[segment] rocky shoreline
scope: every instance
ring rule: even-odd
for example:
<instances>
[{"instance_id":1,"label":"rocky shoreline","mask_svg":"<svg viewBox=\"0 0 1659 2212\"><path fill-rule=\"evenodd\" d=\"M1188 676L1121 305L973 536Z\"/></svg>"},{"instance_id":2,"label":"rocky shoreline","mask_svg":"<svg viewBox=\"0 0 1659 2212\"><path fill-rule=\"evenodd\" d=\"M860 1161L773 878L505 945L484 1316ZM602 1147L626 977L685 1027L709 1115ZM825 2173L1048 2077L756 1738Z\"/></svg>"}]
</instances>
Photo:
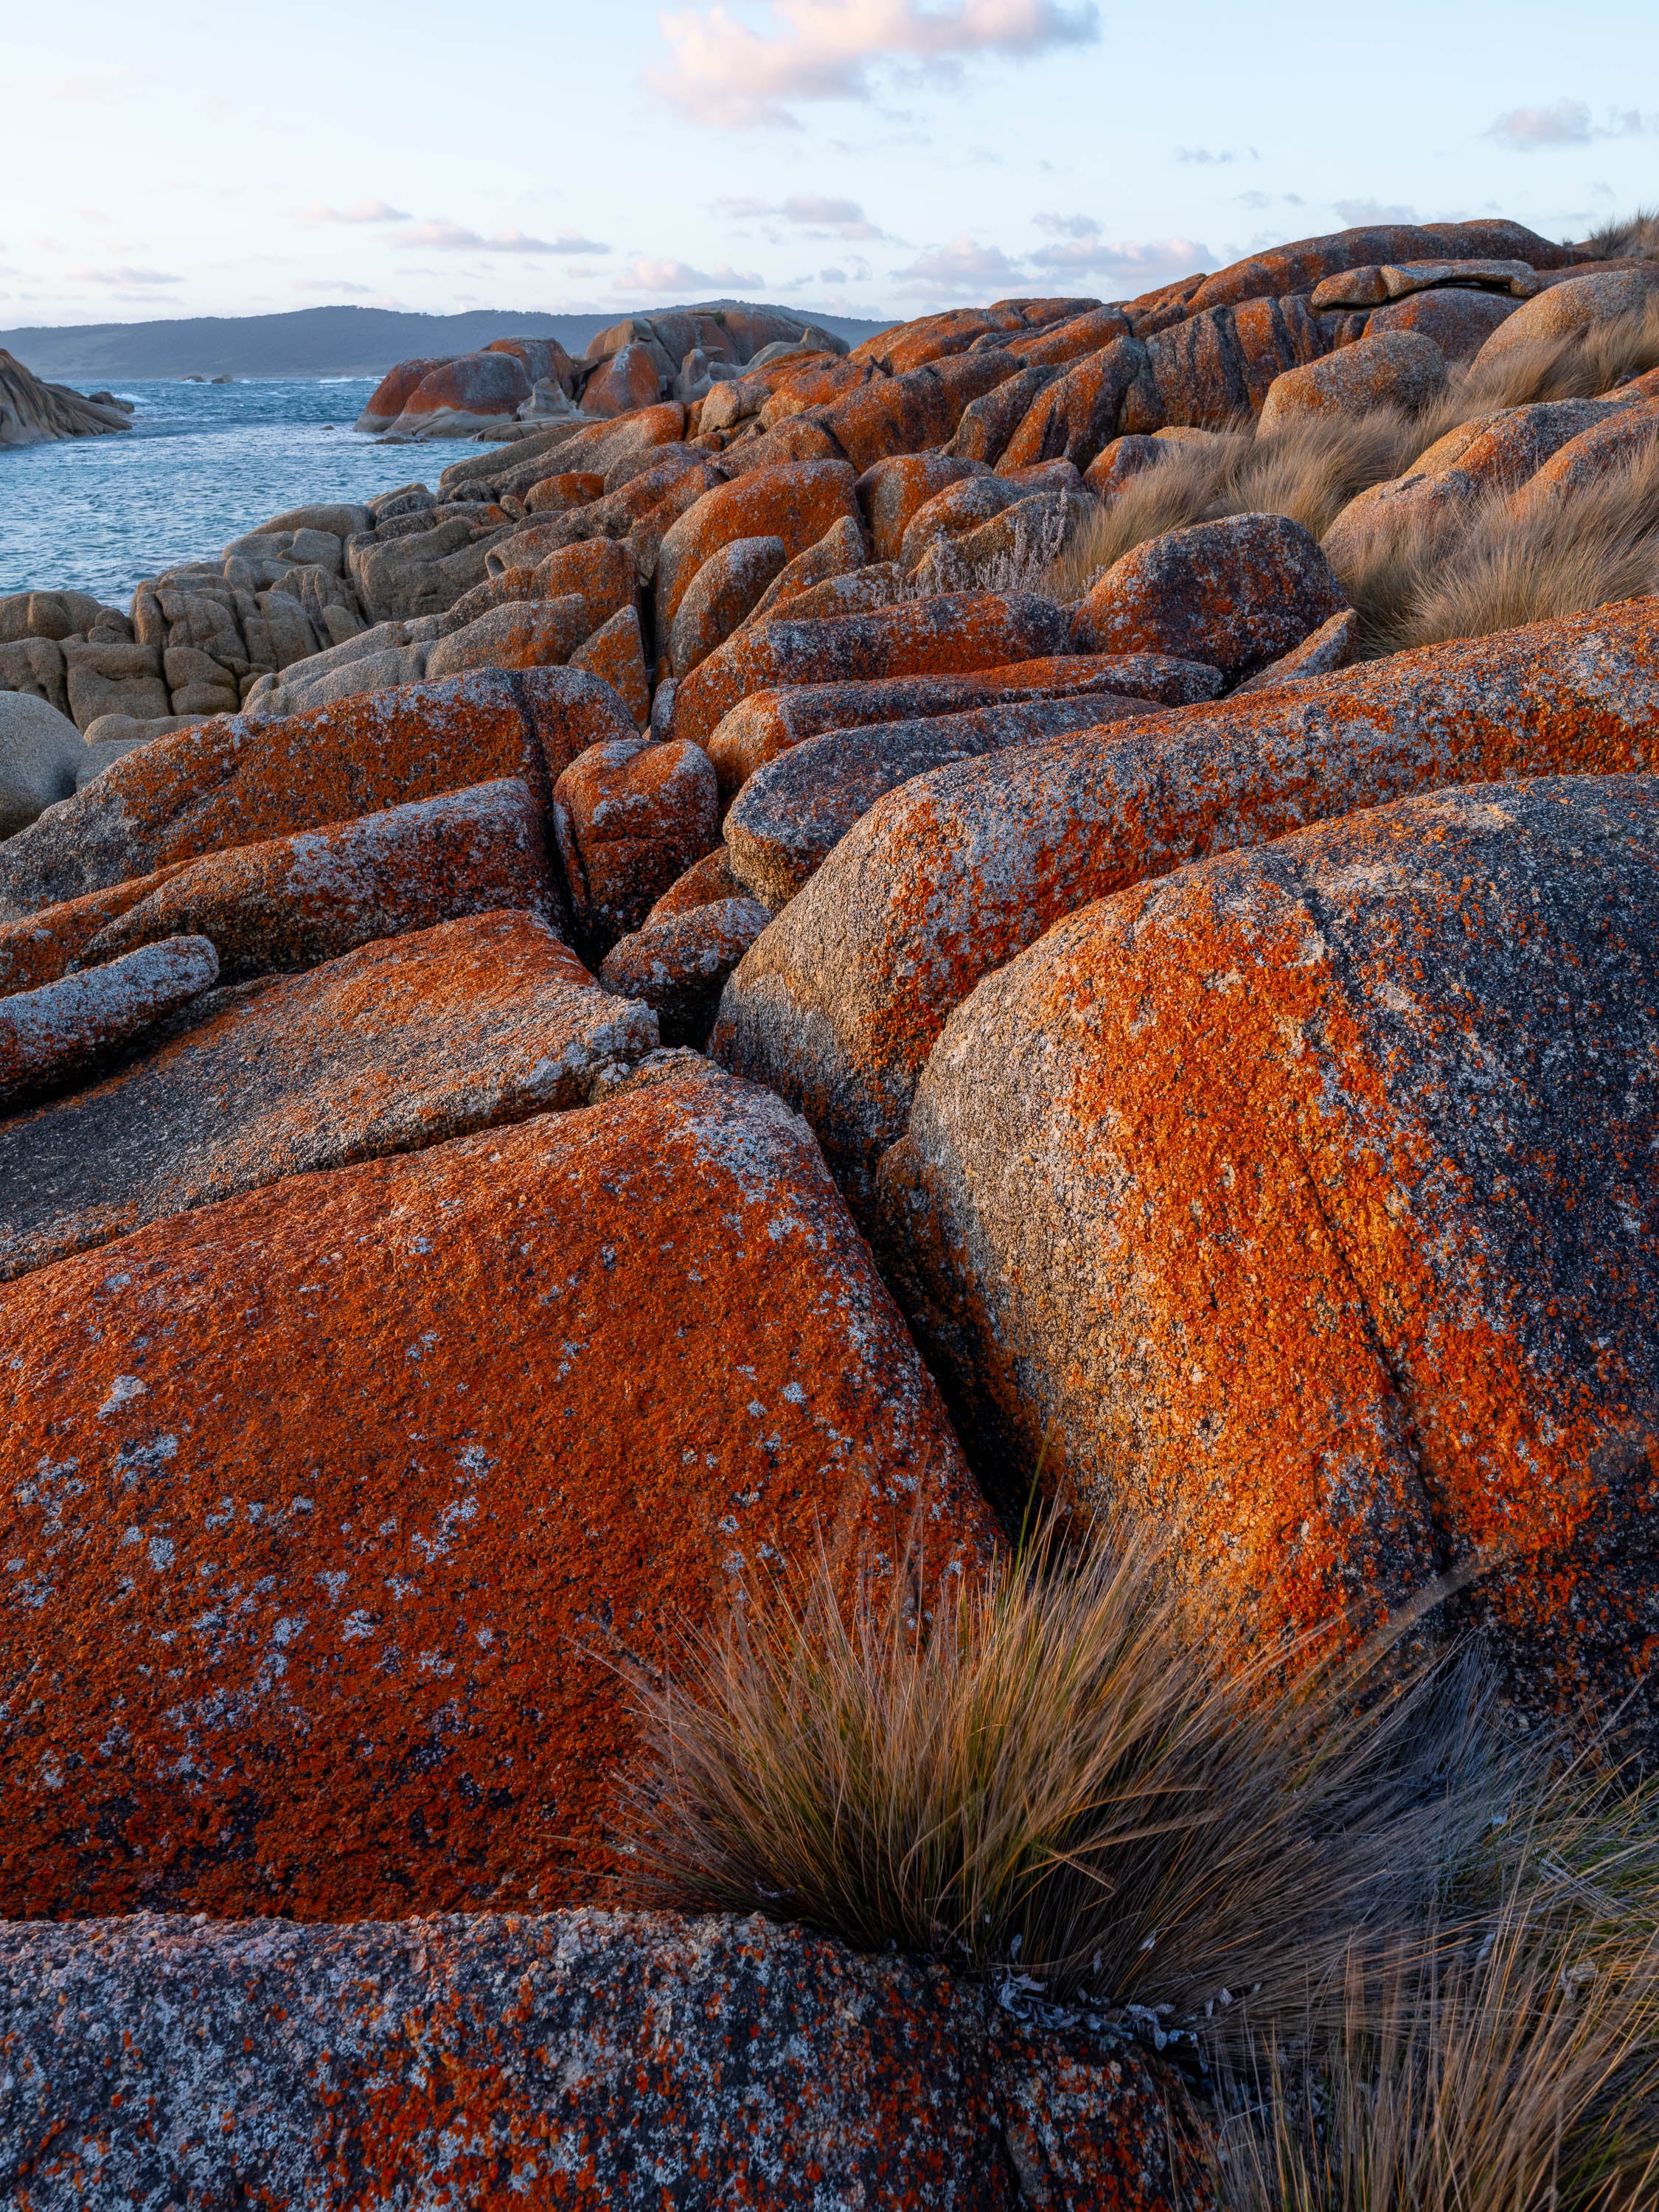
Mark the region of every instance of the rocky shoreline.
<instances>
[{"instance_id":1,"label":"rocky shoreline","mask_svg":"<svg viewBox=\"0 0 1659 2212\"><path fill-rule=\"evenodd\" d=\"M1533 550L1608 538L1659 464L1659 260L1562 246L1496 222L1357 230L1293 244L1128 302L1026 299L923 318L854 347L759 311L619 323L578 363L540 339L394 370L363 422L397 436L475 438L439 475L356 507L309 506L140 586L126 611L48 586L0 601L0 1301L4 1321L0 2193L21 2205L541 2203L1146 2207L1213 2203L1204 2087L1133 2007L1046 2005L944 1960L876 1955L772 1919L640 1911L618 1807L657 1785L627 1673L726 1620L755 1580L824 1563L892 1579L925 1537L920 1608L1007 1553L1033 1498L1171 1532L1183 1602L1291 1654L1411 1613L1418 1650L1477 1644L1511 1724L1545 1732L1596 1708L1653 1741L1659 969L1659 573L1645 537L1612 582L1404 643L1401 575L1449 574L1501 526ZM1312 528L1304 483L1370 440ZM1225 492L1272 465L1295 496Z\"/></svg>"}]
</instances>

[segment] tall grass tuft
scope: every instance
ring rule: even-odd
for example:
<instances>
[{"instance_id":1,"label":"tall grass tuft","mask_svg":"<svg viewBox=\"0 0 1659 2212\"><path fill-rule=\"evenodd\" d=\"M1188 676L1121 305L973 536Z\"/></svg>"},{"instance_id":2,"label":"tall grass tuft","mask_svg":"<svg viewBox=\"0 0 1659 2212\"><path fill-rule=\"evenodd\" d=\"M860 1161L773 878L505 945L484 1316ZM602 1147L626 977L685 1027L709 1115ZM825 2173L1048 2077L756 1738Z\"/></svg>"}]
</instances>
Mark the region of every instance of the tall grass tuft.
<instances>
[{"instance_id":1,"label":"tall grass tuft","mask_svg":"<svg viewBox=\"0 0 1659 2212\"><path fill-rule=\"evenodd\" d=\"M1651 1781L1589 1761L1557 1767L1536 1759L1514 1792L1509 1811L1459 1870L1453 1899L1463 1916L1374 1960L1351 1957L1340 2007L1311 2014L1296 2047L1276 2043L1231 2075L1229 2117L1215 2134L1212 2175L1224 2212L1620 2212L1659 2201L1659 1807Z\"/></svg>"},{"instance_id":2,"label":"tall grass tuft","mask_svg":"<svg viewBox=\"0 0 1659 2212\"><path fill-rule=\"evenodd\" d=\"M1509 496L1497 493L1470 514L1411 515L1357 556L1337 564L1345 589L1361 616L1360 653L1370 657L1560 617L1659 591L1659 439L1636 456L1582 489L1512 507Z\"/></svg>"},{"instance_id":3,"label":"tall grass tuft","mask_svg":"<svg viewBox=\"0 0 1659 2212\"><path fill-rule=\"evenodd\" d=\"M1597 259L1643 258L1659 260L1659 209L1640 209L1631 217L1613 221L1597 228L1585 242Z\"/></svg>"},{"instance_id":4,"label":"tall grass tuft","mask_svg":"<svg viewBox=\"0 0 1659 2212\"><path fill-rule=\"evenodd\" d=\"M1385 1686L1376 1661L1249 1648L1237 1623L1192 1622L1146 1538L1109 1527L1064 1553L1048 1541L949 1585L929 1615L906 1586L861 1581L849 1601L828 1577L757 1587L720 1629L690 1638L674 1672L635 1687L658 1776L629 1802L633 1876L642 1896L688 1910L761 1911L835 1934L860 1948L923 1950L986 1971L1016 1960L1054 1996L1210 2013L1218 2035L1233 1992L1259 1987L1258 2014L1340 1958L1356 1928L1393 1926L1424 1906L1468 1826L1482 1818L1490 1746L1469 1716L1467 1681L1430 1674Z\"/></svg>"}]
</instances>

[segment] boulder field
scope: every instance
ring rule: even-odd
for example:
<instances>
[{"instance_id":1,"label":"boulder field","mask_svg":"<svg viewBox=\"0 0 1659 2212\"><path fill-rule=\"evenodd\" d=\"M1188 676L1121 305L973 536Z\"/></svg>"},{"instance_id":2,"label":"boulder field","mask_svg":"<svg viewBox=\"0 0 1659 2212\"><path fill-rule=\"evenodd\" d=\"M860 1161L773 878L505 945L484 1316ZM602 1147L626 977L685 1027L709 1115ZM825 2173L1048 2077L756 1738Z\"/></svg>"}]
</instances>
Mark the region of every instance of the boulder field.
<instances>
[{"instance_id":1,"label":"boulder field","mask_svg":"<svg viewBox=\"0 0 1659 2212\"><path fill-rule=\"evenodd\" d=\"M641 1910L624 1808L654 1785L635 1686L796 1568L939 1607L1008 1546L1039 1481L1084 1543L1091 1512L1128 1509L1170 1534L1187 1598L1297 1649L1423 1602L1422 1643L1478 1642L1512 1720L1530 1729L1615 1705L1649 1751L1659 1737L1657 1495L1659 599L1610 589L1544 617L1383 654L1367 590L1404 528L1443 546L1592 509L1659 452L1652 370L1614 368L1589 396L1491 402L1501 379L1643 311L1659 272L1486 222L1378 226L1294 243L1127 301L1021 299L920 318L848 349L799 320L745 308L626 319L574 361L541 339L398 367L364 422L402 439L477 438L439 476L358 507L313 504L140 585L126 612L46 584L0 605L0 2194L17 2204L714 2203L1176 2210L1206 2203L1200 2112L1152 2028L772 1920ZM1316 441L1376 411L1424 425L1415 458L1325 520L1203 507L1124 542L1134 501L1260 434Z\"/></svg>"}]
</instances>

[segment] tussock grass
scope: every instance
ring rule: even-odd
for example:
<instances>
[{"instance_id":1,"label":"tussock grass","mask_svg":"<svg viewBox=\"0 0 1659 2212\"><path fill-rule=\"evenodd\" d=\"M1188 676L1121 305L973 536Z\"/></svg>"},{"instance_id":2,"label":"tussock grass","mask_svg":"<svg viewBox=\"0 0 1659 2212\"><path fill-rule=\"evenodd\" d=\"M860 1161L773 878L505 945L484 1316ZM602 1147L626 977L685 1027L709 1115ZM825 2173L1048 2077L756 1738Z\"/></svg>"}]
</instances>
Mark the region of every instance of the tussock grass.
<instances>
[{"instance_id":1,"label":"tussock grass","mask_svg":"<svg viewBox=\"0 0 1659 2212\"><path fill-rule=\"evenodd\" d=\"M1584 242L1598 259L1645 258L1659 260L1659 209L1641 209L1630 217L1613 221L1600 228Z\"/></svg>"},{"instance_id":2,"label":"tussock grass","mask_svg":"<svg viewBox=\"0 0 1659 2212\"><path fill-rule=\"evenodd\" d=\"M1233 2108L1216 2132L1212 2178L1224 2212L1615 2212L1659 2200L1659 1808L1653 1783L1593 1757L1560 1765L1538 1759L1519 1771L1507 1810L1457 1869L1449 1907L1462 1907L1462 1921L1441 1920L1424 1941L1349 1962L1340 2008L1310 2018L1296 2048L1277 2044L1227 2080L1222 2103Z\"/></svg>"},{"instance_id":3,"label":"tussock grass","mask_svg":"<svg viewBox=\"0 0 1659 2212\"><path fill-rule=\"evenodd\" d=\"M1044 588L1063 603L1075 602L1124 554L1171 529L1243 513L1285 514L1322 538L1349 500L1373 485L1409 471L1416 460L1452 428L1505 408L1550 398L1600 397L1659 363L1658 299L1644 310L1560 339L1515 348L1485 364L1468 363L1454 370L1444 394L1416 415L1382 406L1359 416L1308 416L1261 434L1243 422L1212 444L1176 447L1170 458L1131 480L1076 535L1047 573Z\"/></svg>"},{"instance_id":4,"label":"tussock grass","mask_svg":"<svg viewBox=\"0 0 1659 2212\"><path fill-rule=\"evenodd\" d=\"M1304 416L1262 434L1243 425L1209 443L1175 446L1170 457L1131 479L1079 532L1048 574L1048 589L1063 602L1080 599L1105 570L1133 548L1172 529L1236 514L1265 513L1285 514L1320 537L1358 491L1403 472L1446 426L1388 407L1359 416Z\"/></svg>"},{"instance_id":5,"label":"tussock grass","mask_svg":"<svg viewBox=\"0 0 1659 2212\"><path fill-rule=\"evenodd\" d=\"M1474 511L1452 517L1409 514L1361 554L1336 564L1345 589L1361 615L1360 654L1370 657L1560 617L1659 591L1659 441L1578 492L1512 508L1508 495L1496 494Z\"/></svg>"},{"instance_id":6,"label":"tussock grass","mask_svg":"<svg viewBox=\"0 0 1659 2212\"><path fill-rule=\"evenodd\" d=\"M872 1951L897 1945L989 1971L1016 1962L1055 1996L1204 2013L1222 2036L1233 1992L1255 1987L1258 2021L1340 1961L1356 1927L1394 1927L1424 1906L1467 1827L1483 1817L1486 1744L1470 1719L1462 1679L1429 1674L1383 1688L1375 1650L1359 1659L1249 1649L1237 1624L1190 1620L1146 1538L1109 1528L1063 1555L1048 1541L946 1587L931 1616L918 1607L909 1578L839 1597L830 1577L757 1588L720 1630L690 1638L676 1673L635 1686L658 1778L629 1805L635 1878L642 1896L687 1910L757 1911L802 1922Z\"/></svg>"}]
</instances>

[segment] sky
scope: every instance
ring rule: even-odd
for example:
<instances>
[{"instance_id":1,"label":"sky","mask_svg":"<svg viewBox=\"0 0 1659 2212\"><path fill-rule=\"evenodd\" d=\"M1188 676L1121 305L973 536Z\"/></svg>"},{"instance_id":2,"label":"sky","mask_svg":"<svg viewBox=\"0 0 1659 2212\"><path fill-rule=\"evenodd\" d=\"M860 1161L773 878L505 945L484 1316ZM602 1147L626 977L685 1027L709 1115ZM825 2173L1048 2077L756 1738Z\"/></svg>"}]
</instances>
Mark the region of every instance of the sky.
<instances>
[{"instance_id":1,"label":"sky","mask_svg":"<svg viewBox=\"0 0 1659 2212\"><path fill-rule=\"evenodd\" d=\"M1509 215L1557 238L1659 200L1659 40L1650 0L1597 0L1580 33L1556 0L1395 0L1385 11L1272 0L1125 5L1086 0L738 0L659 7L635 0L500 0L477 10L422 0L287 0L280 9L79 0L70 18L14 4L4 32L7 124L0 142L0 326L266 313L345 302L429 311L635 309L725 295L883 319L1029 293L1121 298L1267 245L1369 221Z\"/></svg>"}]
</instances>

